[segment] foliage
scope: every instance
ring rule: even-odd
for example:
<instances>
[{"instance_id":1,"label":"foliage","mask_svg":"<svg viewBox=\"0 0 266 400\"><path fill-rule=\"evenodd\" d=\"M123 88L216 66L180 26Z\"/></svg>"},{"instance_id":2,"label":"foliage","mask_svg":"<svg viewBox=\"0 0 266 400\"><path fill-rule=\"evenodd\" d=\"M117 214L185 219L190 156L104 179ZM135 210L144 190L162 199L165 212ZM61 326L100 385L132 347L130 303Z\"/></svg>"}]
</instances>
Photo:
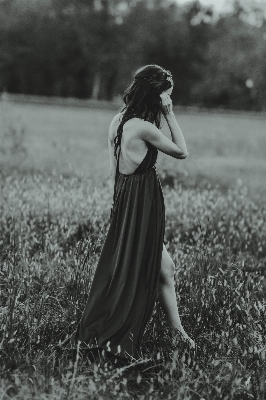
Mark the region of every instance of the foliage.
<instances>
[{"instance_id":1,"label":"foliage","mask_svg":"<svg viewBox=\"0 0 266 400\"><path fill-rule=\"evenodd\" d=\"M159 306L155 308L151 321L147 325L143 346L144 358L127 366L116 368L102 355L93 361L81 353L73 354L58 345L75 328L84 307L97 262L108 227L111 196L108 183L92 184L88 178L68 177L41 174L23 175L16 173L2 178L0 212L1 237L0 346L2 364L1 379L2 395L20 398L74 399L93 398L111 399L115 398L162 399L239 399L262 398L265 394L265 311L266 271L265 235L265 206L262 199L250 200L245 187L240 185L224 194L216 187L185 187L175 181L171 188L164 184L167 247L176 265L175 285L183 324L199 346L196 352L191 351L182 341L173 341Z\"/></svg>"},{"instance_id":2,"label":"foliage","mask_svg":"<svg viewBox=\"0 0 266 400\"><path fill-rule=\"evenodd\" d=\"M207 7L195 0L181 7L176 1L166 0L106 0L102 1L66 0L33 1L29 0L1 0L0 5L0 89L8 92L54 96L105 99L110 100L122 94L129 82L132 72L141 65L149 63L156 63L172 72L175 84L172 96L174 103L186 105L191 104L224 108L265 110L265 16L258 2L248 1L249 8L244 6L244 0L234 2L233 11L216 18L211 7Z\"/></svg>"},{"instance_id":3,"label":"foliage","mask_svg":"<svg viewBox=\"0 0 266 400\"><path fill-rule=\"evenodd\" d=\"M236 14L232 14L234 15L221 17L213 29L213 34L208 43L208 50L206 54L206 71L205 80L200 82L193 90L195 95L202 100L205 105L218 105L222 104L228 108L258 110L266 106L264 94L266 89L264 77L266 48L265 43L265 29L259 29L253 25L247 24Z\"/></svg>"}]
</instances>

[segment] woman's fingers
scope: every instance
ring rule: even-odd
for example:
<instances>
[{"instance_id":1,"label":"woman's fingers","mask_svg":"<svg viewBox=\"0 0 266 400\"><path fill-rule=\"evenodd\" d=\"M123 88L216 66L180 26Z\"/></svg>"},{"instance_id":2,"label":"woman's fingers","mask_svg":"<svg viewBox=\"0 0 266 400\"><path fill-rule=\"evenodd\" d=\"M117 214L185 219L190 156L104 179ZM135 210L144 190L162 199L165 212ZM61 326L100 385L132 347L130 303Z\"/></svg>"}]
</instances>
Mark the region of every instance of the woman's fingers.
<instances>
[{"instance_id":1,"label":"woman's fingers","mask_svg":"<svg viewBox=\"0 0 266 400\"><path fill-rule=\"evenodd\" d=\"M167 94L162 94L160 95L162 99L163 105L166 105L171 104L171 99L169 95Z\"/></svg>"},{"instance_id":2,"label":"woman's fingers","mask_svg":"<svg viewBox=\"0 0 266 400\"><path fill-rule=\"evenodd\" d=\"M162 104L163 108L162 109L164 114L168 114L172 109L172 101L169 94L165 93L161 93L160 96L162 100Z\"/></svg>"}]
</instances>

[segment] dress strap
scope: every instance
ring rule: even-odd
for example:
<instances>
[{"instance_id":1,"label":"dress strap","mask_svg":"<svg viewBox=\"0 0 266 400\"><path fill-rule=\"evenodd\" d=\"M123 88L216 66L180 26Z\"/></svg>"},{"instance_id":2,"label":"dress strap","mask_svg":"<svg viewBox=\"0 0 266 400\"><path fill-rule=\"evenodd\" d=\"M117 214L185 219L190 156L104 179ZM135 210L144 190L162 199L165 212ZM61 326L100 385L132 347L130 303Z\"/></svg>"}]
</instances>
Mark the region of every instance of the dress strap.
<instances>
[{"instance_id":1,"label":"dress strap","mask_svg":"<svg viewBox=\"0 0 266 400\"><path fill-rule=\"evenodd\" d=\"M116 169L116 181L117 179L117 178L119 170L119 161L121 150L121 145L120 143L118 156L117 160Z\"/></svg>"},{"instance_id":2,"label":"dress strap","mask_svg":"<svg viewBox=\"0 0 266 400\"><path fill-rule=\"evenodd\" d=\"M113 213L113 210L115 198L117 182L118 178L119 166L119 161L121 149L121 145L120 143L119 150L119 151L117 159L116 169L115 178L114 187L113 196L113 200L112 204L110 217L112 217Z\"/></svg>"}]
</instances>

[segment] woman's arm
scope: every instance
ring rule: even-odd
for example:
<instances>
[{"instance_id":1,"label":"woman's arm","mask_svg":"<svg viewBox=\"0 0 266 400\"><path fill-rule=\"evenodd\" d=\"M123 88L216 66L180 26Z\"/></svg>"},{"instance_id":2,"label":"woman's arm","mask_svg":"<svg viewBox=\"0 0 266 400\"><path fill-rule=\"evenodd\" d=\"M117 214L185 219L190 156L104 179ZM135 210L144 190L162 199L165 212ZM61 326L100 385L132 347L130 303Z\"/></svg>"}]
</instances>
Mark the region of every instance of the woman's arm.
<instances>
[{"instance_id":1,"label":"woman's arm","mask_svg":"<svg viewBox=\"0 0 266 400\"><path fill-rule=\"evenodd\" d=\"M188 155L188 153L186 145L183 134L177 122L173 111L164 114L165 118L167 122L171 133L172 139L172 140L177 146L183 150L183 156L180 158L186 158Z\"/></svg>"},{"instance_id":2,"label":"woman's arm","mask_svg":"<svg viewBox=\"0 0 266 400\"><path fill-rule=\"evenodd\" d=\"M185 146L183 146L182 141L176 132L172 133L172 140L168 139L156 126L151 123L147 121L142 121L142 128L139 134L140 138L150 143L160 151L177 159L184 159L188 156L187 150ZM170 127L169 125L170 131L174 123L170 116L168 120Z\"/></svg>"},{"instance_id":3,"label":"woman's arm","mask_svg":"<svg viewBox=\"0 0 266 400\"><path fill-rule=\"evenodd\" d=\"M162 103L162 110L171 132L172 140L168 139L158 128L151 123L147 121L143 121L143 128L140 135L142 139L151 143L155 147L159 150L175 158L180 159L184 159L188 156L188 152L186 146L183 134L175 118L172 108L172 101L169 95L165 93L161 93Z\"/></svg>"}]
</instances>

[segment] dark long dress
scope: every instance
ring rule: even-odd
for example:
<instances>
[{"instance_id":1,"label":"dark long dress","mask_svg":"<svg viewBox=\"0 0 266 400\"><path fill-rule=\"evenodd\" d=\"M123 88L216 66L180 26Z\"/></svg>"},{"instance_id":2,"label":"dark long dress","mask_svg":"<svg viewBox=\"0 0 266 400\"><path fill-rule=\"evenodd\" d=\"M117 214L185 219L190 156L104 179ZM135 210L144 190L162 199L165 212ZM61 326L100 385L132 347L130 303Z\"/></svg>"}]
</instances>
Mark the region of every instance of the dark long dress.
<instances>
[{"instance_id":1,"label":"dark long dress","mask_svg":"<svg viewBox=\"0 0 266 400\"><path fill-rule=\"evenodd\" d=\"M134 173L129 175L123 174L119 171L119 164L120 148L116 170L113 207L111 212L109 229L102 249L89 294L88 300L74 339L78 339L91 348L99 347L119 356L129 358L133 357L136 359L142 356L141 347L145 327L152 314L158 292L158 288L165 228L165 215L164 200L160 181L155 166L158 150L147 142L148 150L143 160Z\"/></svg>"}]
</instances>

